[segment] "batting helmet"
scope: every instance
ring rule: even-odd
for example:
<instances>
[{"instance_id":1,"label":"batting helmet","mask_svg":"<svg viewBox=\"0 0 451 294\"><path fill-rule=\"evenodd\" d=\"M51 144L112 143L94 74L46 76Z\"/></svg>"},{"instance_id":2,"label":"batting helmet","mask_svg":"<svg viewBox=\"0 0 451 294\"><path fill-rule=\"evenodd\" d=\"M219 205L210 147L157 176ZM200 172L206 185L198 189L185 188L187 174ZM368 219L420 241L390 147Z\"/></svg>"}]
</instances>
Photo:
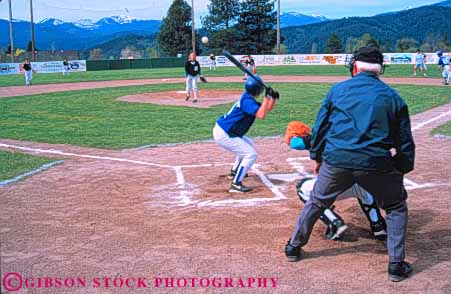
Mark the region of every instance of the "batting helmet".
<instances>
[{"instance_id":1,"label":"batting helmet","mask_svg":"<svg viewBox=\"0 0 451 294\"><path fill-rule=\"evenodd\" d=\"M437 54L440 58L443 54L443 51L439 50L438 52L437 50Z\"/></svg>"},{"instance_id":2,"label":"batting helmet","mask_svg":"<svg viewBox=\"0 0 451 294\"><path fill-rule=\"evenodd\" d=\"M262 79L257 75L255 75L256 80L253 77L249 76L246 81L245 84L245 89L247 93L253 96L258 96L263 92L264 88Z\"/></svg>"}]
</instances>

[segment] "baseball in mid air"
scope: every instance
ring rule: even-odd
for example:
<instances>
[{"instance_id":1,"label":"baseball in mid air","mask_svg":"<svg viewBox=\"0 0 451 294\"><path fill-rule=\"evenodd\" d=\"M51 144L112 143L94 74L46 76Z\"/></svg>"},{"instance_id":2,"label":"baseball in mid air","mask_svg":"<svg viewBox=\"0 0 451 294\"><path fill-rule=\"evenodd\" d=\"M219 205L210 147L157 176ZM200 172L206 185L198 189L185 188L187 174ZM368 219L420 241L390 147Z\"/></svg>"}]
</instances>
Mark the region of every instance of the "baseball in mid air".
<instances>
[{"instance_id":1,"label":"baseball in mid air","mask_svg":"<svg viewBox=\"0 0 451 294\"><path fill-rule=\"evenodd\" d=\"M208 37L204 36L203 38L202 36L202 42L203 44L207 44L209 40L208 41Z\"/></svg>"}]
</instances>

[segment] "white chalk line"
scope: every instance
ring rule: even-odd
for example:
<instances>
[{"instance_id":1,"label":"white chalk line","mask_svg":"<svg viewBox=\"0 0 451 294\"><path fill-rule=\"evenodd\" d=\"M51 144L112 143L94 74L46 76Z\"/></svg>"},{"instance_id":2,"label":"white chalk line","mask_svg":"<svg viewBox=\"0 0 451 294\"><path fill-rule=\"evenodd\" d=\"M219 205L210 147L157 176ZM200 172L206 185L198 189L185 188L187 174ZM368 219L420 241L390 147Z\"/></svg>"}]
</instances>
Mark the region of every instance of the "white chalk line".
<instances>
[{"instance_id":1,"label":"white chalk line","mask_svg":"<svg viewBox=\"0 0 451 294\"><path fill-rule=\"evenodd\" d=\"M65 156L86 158L122 162L172 169L176 173L177 183L180 188L181 188L180 197L182 205L188 205L193 203L188 195L189 193L185 188L186 184L183 173L182 168L210 167L212 166L229 165L224 163L203 164L195 165L187 165L175 166L159 164L137 160L133 160L116 157L109 157L81 154L64 152L59 150L47 149L39 149L14 145L0 143L0 147L25 151L36 153L49 154L53 154ZM254 166L253 169L262 181L276 196L271 198L234 199L218 201L209 201L199 202L197 206L218 206L230 204L253 205L259 202L263 202L286 199L286 197L267 177ZM309 176L310 174L306 173L301 163L296 163L297 160L308 160L308 157L288 158L287 160L288 163L302 174ZM413 131L417 130L441 118L451 114L451 110L421 123L412 128ZM428 183L420 185L411 181L411 186L405 188L409 190L436 186L434 185L436 184ZM138 150L150 147L152 145L135 148L134 150ZM279 136L275 137L267 137L270 138L278 138ZM175 146L180 144L174 144ZM154 145L153 147L158 147Z\"/></svg>"},{"instance_id":2,"label":"white chalk line","mask_svg":"<svg viewBox=\"0 0 451 294\"><path fill-rule=\"evenodd\" d=\"M130 163L134 164L164 168L172 169L177 167L186 168L206 167L228 165L225 163L213 163L193 165L176 165L176 166L160 164L144 161L127 159L118 157L112 157L100 156L85 154L71 153L53 149L42 149L13 145L0 143L0 147L8 149L15 149L34 153L43 154L62 155L60 156L76 157L94 159L109 161L113 161Z\"/></svg>"},{"instance_id":3,"label":"white chalk line","mask_svg":"<svg viewBox=\"0 0 451 294\"><path fill-rule=\"evenodd\" d=\"M181 167L174 167L174 170L176 174L178 188L181 189L180 194L180 199L181 205L186 206L191 204L191 198L189 197L189 193L186 189L186 183L183 172Z\"/></svg>"},{"instance_id":4,"label":"white chalk line","mask_svg":"<svg viewBox=\"0 0 451 294\"><path fill-rule=\"evenodd\" d=\"M425 126L448 115L451 115L451 111L449 111L444 113L443 113L426 121L422 122L418 124L414 127L413 126L412 131L416 131L416 130L420 129Z\"/></svg>"},{"instance_id":5,"label":"white chalk line","mask_svg":"<svg viewBox=\"0 0 451 294\"><path fill-rule=\"evenodd\" d=\"M38 168L25 173L17 176L11 179L0 181L0 187L3 187L9 184L15 183L25 178L35 174L39 173L48 169L54 166L63 162L63 160L59 160L59 161L52 162L45 164L44 164Z\"/></svg>"},{"instance_id":6,"label":"white chalk line","mask_svg":"<svg viewBox=\"0 0 451 294\"><path fill-rule=\"evenodd\" d=\"M94 159L119 162L123 162L141 165L172 169L176 173L177 185L180 190L180 204L184 206L197 203L199 203L190 199L190 192L186 190L186 183L182 169L185 168L191 168L206 167L232 165L229 163L218 163L174 166L158 164L144 161L125 159L126 158L99 156L66 152L53 149L43 149L20 146L0 143L0 147L8 149L13 149L40 154L47 154ZM262 172L255 170L257 174L265 185L276 195L276 197L270 198L235 199L230 200L230 203L242 205L252 205L258 202L262 202L278 200L286 198L266 177ZM229 203L226 199L225 201L205 201L198 204L200 206L220 206Z\"/></svg>"},{"instance_id":7,"label":"white chalk line","mask_svg":"<svg viewBox=\"0 0 451 294\"><path fill-rule=\"evenodd\" d=\"M195 201L191 200L189 196L188 191L181 191L181 196L180 198L185 200L185 205L195 204L198 208L209 207L222 207L226 206L228 207L233 206L237 207L250 206L254 206L260 203L265 203L273 201L277 201L287 199L287 198L266 176L263 172L258 169L258 165L254 165L252 169L260 179L265 186L276 196L272 197L258 197L242 199L235 199L215 200ZM186 185L182 172L181 168L177 171L182 174L177 176L178 182L181 187Z\"/></svg>"}]
</instances>

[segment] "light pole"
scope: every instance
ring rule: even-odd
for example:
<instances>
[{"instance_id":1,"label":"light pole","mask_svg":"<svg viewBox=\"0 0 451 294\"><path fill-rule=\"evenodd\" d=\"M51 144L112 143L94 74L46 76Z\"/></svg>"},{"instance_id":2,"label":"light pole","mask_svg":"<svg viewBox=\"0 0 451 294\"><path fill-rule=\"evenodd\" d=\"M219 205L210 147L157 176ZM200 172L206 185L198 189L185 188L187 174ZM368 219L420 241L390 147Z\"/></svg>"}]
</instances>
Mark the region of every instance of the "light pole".
<instances>
[{"instance_id":1,"label":"light pole","mask_svg":"<svg viewBox=\"0 0 451 294\"><path fill-rule=\"evenodd\" d=\"M281 55L280 41L281 37L280 28L280 0L277 0L277 44L276 46L277 50L277 54Z\"/></svg>"},{"instance_id":2,"label":"light pole","mask_svg":"<svg viewBox=\"0 0 451 294\"><path fill-rule=\"evenodd\" d=\"M11 58L11 62L14 63L14 50L13 33L12 15L12 7L11 0L9 0L9 20L10 38L10 45L11 53L10 51Z\"/></svg>"},{"instance_id":3,"label":"light pole","mask_svg":"<svg viewBox=\"0 0 451 294\"><path fill-rule=\"evenodd\" d=\"M192 2L192 49L195 54L196 52L195 35L195 23L194 16L195 18L194 9L194 0L190 1Z\"/></svg>"},{"instance_id":4,"label":"light pole","mask_svg":"<svg viewBox=\"0 0 451 294\"><path fill-rule=\"evenodd\" d=\"M30 0L30 16L31 34L32 56L32 60L35 61L36 61L35 46L34 26L33 11L33 5L32 0Z\"/></svg>"}]
</instances>

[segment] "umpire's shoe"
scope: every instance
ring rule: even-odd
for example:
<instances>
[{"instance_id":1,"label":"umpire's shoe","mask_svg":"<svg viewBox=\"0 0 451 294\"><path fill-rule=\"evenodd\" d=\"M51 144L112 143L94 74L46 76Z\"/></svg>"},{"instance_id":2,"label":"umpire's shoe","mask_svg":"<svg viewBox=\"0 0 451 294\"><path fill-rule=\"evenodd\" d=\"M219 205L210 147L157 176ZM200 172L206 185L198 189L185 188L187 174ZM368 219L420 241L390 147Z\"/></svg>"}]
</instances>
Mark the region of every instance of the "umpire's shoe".
<instances>
[{"instance_id":1,"label":"umpire's shoe","mask_svg":"<svg viewBox=\"0 0 451 294\"><path fill-rule=\"evenodd\" d=\"M404 262L393 262L395 263L390 262L388 266L388 279L393 282L399 282L409 277L412 272L412 269L409 263L402 261Z\"/></svg>"},{"instance_id":2,"label":"umpire's shoe","mask_svg":"<svg viewBox=\"0 0 451 294\"><path fill-rule=\"evenodd\" d=\"M287 243L285 247L285 254L289 262L295 262L301 260L303 255L303 251L301 247L299 246L293 246L290 244L291 238Z\"/></svg>"},{"instance_id":3,"label":"umpire's shoe","mask_svg":"<svg viewBox=\"0 0 451 294\"><path fill-rule=\"evenodd\" d=\"M230 193L244 193L251 192L252 190L252 188L244 186L241 182L236 183L232 182L232 183L229 190Z\"/></svg>"}]
</instances>

